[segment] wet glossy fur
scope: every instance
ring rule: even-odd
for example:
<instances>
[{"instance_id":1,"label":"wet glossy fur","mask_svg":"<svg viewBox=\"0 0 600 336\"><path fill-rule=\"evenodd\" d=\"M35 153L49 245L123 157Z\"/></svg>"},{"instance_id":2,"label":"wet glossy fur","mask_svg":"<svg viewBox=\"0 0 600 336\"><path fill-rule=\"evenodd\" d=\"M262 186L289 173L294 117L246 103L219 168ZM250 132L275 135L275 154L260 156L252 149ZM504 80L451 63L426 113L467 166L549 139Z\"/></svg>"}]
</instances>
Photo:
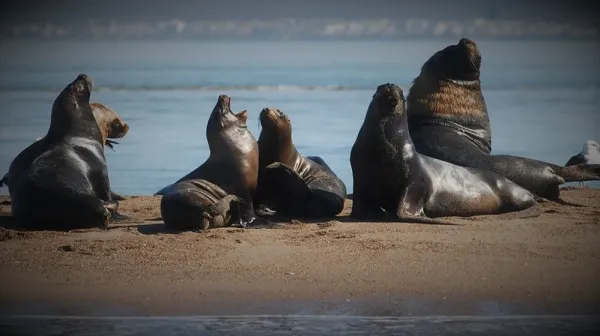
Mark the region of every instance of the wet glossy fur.
<instances>
[{"instance_id":1,"label":"wet glossy fur","mask_svg":"<svg viewBox=\"0 0 600 336\"><path fill-rule=\"evenodd\" d=\"M245 110L237 114L232 113L230 107L230 98L224 95L220 95L207 124L206 134L210 152L209 158L195 170L188 174L172 185L165 187L156 194L163 195L161 202L161 213L166 226L177 230L204 229L230 225L238 221L243 227L254 221L255 216L252 202L256 188L258 176L258 147L255 139L246 126L247 114Z\"/></svg>"},{"instance_id":2,"label":"wet glossy fur","mask_svg":"<svg viewBox=\"0 0 600 336\"><path fill-rule=\"evenodd\" d=\"M102 138L102 144L108 144L111 139L121 138L128 133L129 127L120 117L117 113L104 104L95 102L90 104L92 112L100 130ZM16 181L35 159L41 155L44 147L45 139L44 136L27 147L16 156L10 164L8 173L6 173L2 180L7 186L11 195L14 186L11 180ZM124 199L123 197L111 191L113 201ZM108 146L112 148L113 145Z\"/></svg>"},{"instance_id":3,"label":"wet glossy fur","mask_svg":"<svg viewBox=\"0 0 600 336\"><path fill-rule=\"evenodd\" d=\"M87 76L80 75L62 91L53 104L50 127L48 133L35 147L41 154L13 181L14 185L12 196L12 213L19 221L22 227L46 229L70 229L92 227L106 228L112 212L116 212L117 204L111 200L107 170L102 143L102 136L93 115L89 102L91 82Z\"/></svg>"},{"instance_id":4,"label":"wet glossy fur","mask_svg":"<svg viewBox=\"0 0 600 336\"><path fill-rule=\"evenodd\" d=\"M559 200L559 185L571 181L600 180L600 165L580 165L567 168L533 159L506 155L491 155L491 132L487 110L480 86L480 74L481 56L475 42L462 38L457 45L449 46L433 55L422 67L420 75L415 79L408 96L407 109L410 134L418 152L442 160L461 166L490 170L508 178L538 196L552 200Z\"/></svg>"},{"instance_id":5,"label":"wet glossy fur","mask_svg":"<svg viewBox=\"0 0 600 336\"><path fill-rule=\"evenodd\" d=\"M454 216L468 216L503 213L528 209L537 205L532 194L501 176L489 171L461 167L417 153L409 134L402 90L394 84L379 85L369 106L365 119L352 150L350 159L353 175L354 187L352 217L363 220L377 220L388 217L394 216L401 221L419 218Z\"/></svg>"},{"instance_id":6,"label":"wet glossy fur","mask_svg":"<svg viewBox=\"0 0 600 336\"><path fill-rule=\"evenodd\" d=\"M343 209L346 196L346 188L344 184L325 162L322 158L315 156L309 158L302 155L296 150L292 140L292 125L287 115L278 109L266 108L260 112L260 118L262 130L258 140L259 150L259 182L255 202L257 209L268 209L284 216L291 216L311 219L312 218L333 217L340 213Z\"/></svg>"}]
</instances>

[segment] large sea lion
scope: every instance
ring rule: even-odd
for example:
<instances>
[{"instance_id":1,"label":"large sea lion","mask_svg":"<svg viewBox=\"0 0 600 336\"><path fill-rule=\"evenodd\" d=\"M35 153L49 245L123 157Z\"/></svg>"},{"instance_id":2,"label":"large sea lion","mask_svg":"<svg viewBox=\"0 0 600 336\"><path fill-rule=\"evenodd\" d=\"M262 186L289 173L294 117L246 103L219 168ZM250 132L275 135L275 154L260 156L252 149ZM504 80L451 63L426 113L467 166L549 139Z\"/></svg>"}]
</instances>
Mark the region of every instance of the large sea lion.
<instances>
[{"instance_id":1,"label":"large sea lion","mask_svg":"<svg viewBox=\"0 0 600 336\"><path fill-rule=\"evenodd\" d=\"M278 109L272 108L264 108L260 114L261 131L258 142L259 150L259 181L256 196L254 200L255 208L263 210L268 209L284 216L291 216L309 218L332 217L340 213L343 209L346 196L346 188L344 184L325 162L322 158L315 156L308 158L301 155L296 149L292 140L292 127L291 122L287 115Z\"/></svg>"},{"instance_id":2,"label":"large sea lion","mask_svg":"<svg viewBox=\"0 0 600 336\"><path fill-rule=\"evenodd\" d=\"M490 171L463 167L417 153L409 134L403 91L396 85L388 84L379 85L370 104L363 123L352 149L350 159L354 184L353 203L351 216L361 220L379 220L391 216L402 221L427 221L432 217L465 216L519 212L523 215L536 216L541 212L532 194L504 177Z\"/></svg>"},{"instance_id":3,"label":"large sea lion","mask_svg":"<svg viewBox=\"0 0 600 336\"><path fill-rule=\"evenodd\" d=\"M102 139L102 144L112 149L114 144L119 144L112 140L124 137L129 132L129 125L113 110L109 107L99 102L92 102L90 106L101 133ZM42 152L44 147L44 137L41 137L18 154L9 166L9 170L0 181L0 187L4 184L6 184L11 195L14 185L11 181L16 181L19 177ZM125 198L111 191L113 200L121 200Z\"/></svg>"},{"instance_id":4,"label":"large sea lion","mask_svg":"<svg viewBox=\"0 0 600 336\"><path fill-rule=\"evenodd\" d=\"M463 166L490 170L506 177L540 197L555 201L559 200L559 185L569 181L600 180L600 165L580 165L569 167L564 167L532 159L507 155L491 155L491 135L490 124L485 101L481 91L480 78L481 55L476 43L463 37L456 45L451 45L437 52L425 62L418 77L414 81L408 95L407 106L409 130L417 151L422 154Z\"/></svg>"},{"instance_id":5,"label":"large sea lion","mask_svg":"<svg viewBox=\"0 0 600 336\"><path fill-rule=\"evenodd\" d=\"M118 202L111 200L107 169L102 144L103 138L89 103L92 86L91 78L81 73L75 80L65 87L53 103L49 130L39 145L41 154L27 167L17 179L13 181L12 204L12 213L22 227L32 228L66 230L70 229L94 227L106 228L112 215L117 210Z\"/></svg>"},{"instance_id":6,"label":"large sea lion","mask_svg":"<svg viewBox=\"0 0 600 336\"><path fill-rule=\"evenodd\" d=\"M204 229L227 226L237 222L244 227L253 222L256 218L253 207L253 199L257 184L258 174L258 148L256 140L247 127L247 110L234 114L230 109L230 97L221 94L208 120L206 131L206 136L210 153L208 159L196 169L173 184L162 189L158 194L162 194L161 205L161 214L166 227L177 230Z\"/></svg>"}]
</instances>

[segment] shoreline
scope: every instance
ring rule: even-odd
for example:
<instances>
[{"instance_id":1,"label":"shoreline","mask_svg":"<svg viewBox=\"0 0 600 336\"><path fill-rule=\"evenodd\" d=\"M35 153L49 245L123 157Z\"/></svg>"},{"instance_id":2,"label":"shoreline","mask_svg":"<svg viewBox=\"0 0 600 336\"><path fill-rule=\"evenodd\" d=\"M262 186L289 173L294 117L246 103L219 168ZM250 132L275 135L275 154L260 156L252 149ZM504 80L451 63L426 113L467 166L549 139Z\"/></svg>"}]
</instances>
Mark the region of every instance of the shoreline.
<instances>
[{"instance_id":1,"label":"shoreline","mask_svg":"<svg viewBox=\"0 0 600 336\"><path fill-rule=\"evenodd\" d=\"M160 219L159 196L130 197L120 203L121 213L136 219L110 226L106 231L94 229L71 232L27 231L0 228L0 314L68 314L80 316L223 315L285 314L391 316L459 315L497 316L501 315L600 314L600 191L596 189L564 188L562 194L565 200L585 207L542 203L543 213L539 218L500 220L495 216L449 219L458 225L451 226L396 223L358 223L349 220L350 199L339 218L323 222L282 222L272 227L213 229L203 233L164 231ZM0 197L0 215L9 215L8 197Z\"/></svg>"}]
</instances>

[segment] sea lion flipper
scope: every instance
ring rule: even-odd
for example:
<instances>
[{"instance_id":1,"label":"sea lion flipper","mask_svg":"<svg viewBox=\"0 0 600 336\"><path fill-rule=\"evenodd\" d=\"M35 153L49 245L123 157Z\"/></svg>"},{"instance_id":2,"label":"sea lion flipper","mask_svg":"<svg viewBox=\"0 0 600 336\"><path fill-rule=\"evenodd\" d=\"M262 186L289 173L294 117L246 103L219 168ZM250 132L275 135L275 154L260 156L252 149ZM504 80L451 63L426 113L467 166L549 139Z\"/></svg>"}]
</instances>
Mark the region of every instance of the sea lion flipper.
<instances>
[{"instance_id":1,"label":"sea lion flipper","mask_svg":"<svg viewBox=\"0 0 600 336\"><path fill-rule=\"evenodd\" d=\"M307 156L306 158L316 163L330 171L332 171L325 161L325 160L318 156Z\"/></svg>"},{"instance_id":2,"label":"sea lion flipper","mask_svg":"<svg viewBox=\"0 0 600 336\"><path fill-rule=\"evenodd\" d=\"M503 220L509 220L520 219L535 218L541 215L543 211L541 206L539 203L527 208L522 210L505 213L497 215L496 219Z\"/></svg>"},{"instance_id":3,"label":"sea lion flipper","mask_svg":"<svg viewBox=\"0 0 600 336\"><path fill-rule=\"evenodd\" d=\"M118 194L112 191L109 193L111 194L111 198L112 200L121 201L126 199L125 197Z\"/></svg>"},{"instance_id":4,"label":"sea lion flipper","mask_svg":"<svg viewBox=\"0 0 600 336\"><path fill-rule=\"evenodd\" d=\"M241 208L248 204L241 198L231 194L222 198L215 203L207 207L205 211L211 215L212 221L210 224L210 228L226 226L233 223L237 217L239 223L242 227L246 227L249 223L242 220L241 212Z\"/></svg>"},{"instance_id":5,"label":"sea lion flipper","mask_svg":"<svg viewBox=\"0 0 600 336\"><path fill-rule=\"evenodd\" d=\"M600 180L600 164L589 164L585 163L583 164L573 165L565 167L554 165L551 166L557 175L564 179L565 182L572 182L587 181Z\"/></svg>"},{"instance_id":6,"label":"sea lion flipper","mask_svg":"<svg viewBox=\"0 0 600 336\"><path fill-rule=\"evenodd\" d=\"M311 191L304 179L290 167L280 162L276 162L266 166L265 172L265 180L266 184L272 187L272 195L275 195L276 201L279 205L282 205L286 208L296 208L290 203L304 203L308 202L311 192ZM279 186L285 186L285 188L277 187Z\"/></svg>"},{"instance_id":7,"label":"sea lion flipper","mask_svg":"<svg viewBox=\"0 0 600 336\"><path fill-rule=\"evenodd\" d=\"M175 184L169 184L158 191L153 195L156 196L162 196L166 194L173 186Z\"/></svg>"},{"instance_id":8,"label":"sea lion flipper","mask_svg":"<svg viewBox=\"0 0 600 336\"><path fill-rule=\"evenodd\" d=\"M404 216L398 216L397 220L400 222L409 223L425 224L444 225L460 225L460 224L447 221L420 216L402 215Z\"/></svg>"}]
</instances>

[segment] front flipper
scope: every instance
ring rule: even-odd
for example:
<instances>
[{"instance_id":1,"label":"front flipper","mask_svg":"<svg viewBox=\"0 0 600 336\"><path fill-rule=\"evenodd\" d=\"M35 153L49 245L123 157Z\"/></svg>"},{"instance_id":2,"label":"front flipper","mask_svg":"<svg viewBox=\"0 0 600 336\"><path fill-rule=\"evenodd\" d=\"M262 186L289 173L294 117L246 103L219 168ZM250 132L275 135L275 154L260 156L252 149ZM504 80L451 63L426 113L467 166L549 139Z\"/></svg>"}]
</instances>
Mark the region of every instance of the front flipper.
<instances>
[{"instance_id":1,"label":"front flipper","mask_svg":"<svg viewBox=\"0 0 600 336\"><path fill-rule=\"evenodd\" d=\"M269 198L273 200L275 205L275 211L283 215L298 215L302 214L304 205L310 200L311 191L304 180L291 168L280 162L276 162L266 167L265 172L266 185L269 189Z\"/></svg>"},{"instance_id":2,"label":"front flipper","mask_svg":"<svg viewBox=\"0 0 600 336\"><path fill-rule=\"evenodd\" d=\"M2 179L0 181L0 187L1 187L6 184L7 185L8 185L8 181L9 177L8 178L8 173L6 173Z\"/></svg>"},{"instance_id":3,"label":"front flipper","mask_svg":"<svg viewBox=\"0 0 600 336\"><path fill-rule=\"evenodd\" d=\"M307 156L306 158L320 165L330 171L332 171L330 167L327 164L321 157L317 156Z\"/></svg>"},{"instance_id":4,"label":"front flipper","mask_svg":"<svg viewBox=\"0 0 600 336\"><path fill-rule=\"evenodd\" d=\"M112 191L109 193L111 194L111 198L112 200L121 201L126 199L125 197L118 194Z\"/></svg>"},{"instance_id":5,"label":"front flipper","mask_svg":"<svg viewBox=\"0 0 600 336\"><path fill-rule=\"evenodd\" d=\"M424 211L425 197L424 191L419 185L411 184L406 189L403 196L400 199L395 213L397 221L411 223L430 224L447 225L456 225L458 224L442 220L434 219L427 217Z\"/></svg>"},{"instance_id":6,"label":"front flipper","mask_svg":"<svg viewBox=\"0 0 600 336\"><path fill-rule=\"evenodd\" d=\"M352 207L350 217L360 221L379 221L385 219L385 212L379 204L379 201L374 199L367 191L369 187L363 185L364 181L355 177L353 180L354 192L352 195Z\"/></svg>"}]
</instances>

